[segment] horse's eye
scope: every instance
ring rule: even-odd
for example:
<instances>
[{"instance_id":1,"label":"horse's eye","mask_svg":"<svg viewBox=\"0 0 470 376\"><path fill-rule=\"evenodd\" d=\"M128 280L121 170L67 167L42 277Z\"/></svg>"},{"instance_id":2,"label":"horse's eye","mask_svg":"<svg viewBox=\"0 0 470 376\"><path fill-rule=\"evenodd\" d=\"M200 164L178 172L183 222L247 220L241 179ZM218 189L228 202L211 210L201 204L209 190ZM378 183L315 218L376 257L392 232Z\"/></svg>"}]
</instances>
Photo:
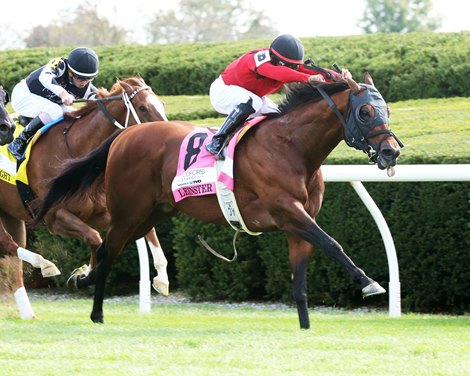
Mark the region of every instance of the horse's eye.
<instances>
[{"instance_id":1,"label":"horse's eye","mask_svg":"<svg viewBox=\"0 0 470 376\"><path fill-rule=\"evenodd\" d=\"M142 104L139 108L140 111L143 112L147 112L147 108L143 105Z\"/></svg>"},{"instance_id":2,"label":"horse's eye","mask_svg":"<svg viewBox=\"0 0 470 376\"><path fill-rule=\"evenodd\" d=\"M359 120L365 123L369 122L370 121L372 117L370 112L368 108L365 106L363 106L359 111L358 116L359 114Z\"/></svg>"}]
</instances>

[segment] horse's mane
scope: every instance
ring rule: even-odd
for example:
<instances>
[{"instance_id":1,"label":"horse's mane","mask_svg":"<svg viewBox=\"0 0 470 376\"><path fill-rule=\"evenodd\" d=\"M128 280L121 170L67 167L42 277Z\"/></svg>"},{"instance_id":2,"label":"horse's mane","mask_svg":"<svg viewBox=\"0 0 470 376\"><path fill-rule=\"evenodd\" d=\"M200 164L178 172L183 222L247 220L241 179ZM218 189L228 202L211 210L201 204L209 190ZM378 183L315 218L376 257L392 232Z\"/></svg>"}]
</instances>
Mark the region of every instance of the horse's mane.
<instances>
[{"instance_id":1,"label":"horse's mane","mask_svg":"<svg viewBox=\"0 0 470 376\"><path fill-rule=\"evenodd\" d=\"M94 101L90 101L78 109L74 111L64 114L65 118L76 118L84 116L88 114L97 108L97 103ZM98 88L96 96L99 98L103 98L111 96L120 95L124 90L119 80L112 86L110 93L106 88ZM127 83L127 84L131 85L142 84L141 79L140 81L138 77L129 78L123 81Z\"/></svg>"},{"instance_id":2,"label":"horse's mane","mask_svg":"<svg viewBox=\"0 0 470 376\"><path fill-rule=\"evenodd\" d=\"M316 87L320 87L329 95L346 90L349 86L346 82L340 81L340 82L316 84L312 84L299 82L291 83L286 85L286 96L279 105L279 112L278 116L285 114L300 105L310 101L319 101L322 97Z\"/></svg>"}]
</instances>

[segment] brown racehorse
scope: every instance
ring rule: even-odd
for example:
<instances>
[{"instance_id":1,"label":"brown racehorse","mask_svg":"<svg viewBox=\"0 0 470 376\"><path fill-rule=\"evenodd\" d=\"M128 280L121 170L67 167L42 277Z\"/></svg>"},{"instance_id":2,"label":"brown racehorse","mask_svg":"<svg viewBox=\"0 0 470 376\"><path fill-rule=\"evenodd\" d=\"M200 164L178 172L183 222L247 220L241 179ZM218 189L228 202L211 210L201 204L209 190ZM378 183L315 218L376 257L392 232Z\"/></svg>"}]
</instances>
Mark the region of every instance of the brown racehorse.
<instances>
[{"instance_id":1,"label":"brown racehorse","mask_svg":"<svg viewBox=\"0 0 470 376\"><path fill-rule=\"evenodd\" d=\"M254 232L282 231L287 235L290 261L293 275L293 293L297 306L301 328L309 328L306 287L306 270L308 260L315 246L338 260L352 277L361 283L364 297L384 293L384 289L355 265L336 241L319 227L315 220L322 202L324 185L320 168L322 163L343 138L348 145L366 152L371 162L376 162L379 168L393 170L402 145L390 129L388 106L374 86L370 75L366 74L364 85L351 80L318 86L299 84L292 87L286 99L280 106L280 113L269 117L259 126L253 128L240 140L235 153L234 173L235 183L234 190L241 214L249 231ZM196 127L184 122L155 122L114 134L90 155L69 165L60 176L55 178L35 220L40 221L50 208L77 193L82 195L94 181L104 175L108 209L111 216L111 224L104 242L98 250L98 264L85 279L77 277L77 287L95 284L94 302L91 316L92 322L103 323L103 302L106 278L113 264L126 245L149 231L155 224L180 211L200 221L227 225L215 195L191 197L175 203L171 186L176 173L179 149L183 138Z\"/></svg>"},{"instance_id":2,"label":"brown racehorse","mask_svg":"<svg viewBox=\"0 0 470 376\"><path fill-rule=\"evenodd\" d=\"M96 148L115 131L142 122L167 120L163 103L141 77L137 76L122 80L117 80L110 92L101 88L98 93L99 100L90 101L75 112L66 114L65 119L52 127L39 137L31 150L27 171L28 180L33 196L41 198L45 194L48 181L63 169L65 161L84 156ZM94 188L96 194L93 199L85 200L80 199L72 200L50 212L45 219L48 228L52 233L84 240L91 249L91 268L96 263L96 250L102 242L99 232L108 228L109 216L106 209L102 183ZM34 267L41 267L44 276L51 276L59 273L55 266L40 256L26 249L26 234L24 222L31 219L30 211L24 205L15 186L0 179L0 254L19 256L22 260L30 262ZM20 261L18 261L18 271L13 291L24 288ZM35 316L27 303L23 310L17 298L21 316L26 318ZM160 247L154 231L150 231L148 235L155 246Z\"/></svg>"}]
</instances>

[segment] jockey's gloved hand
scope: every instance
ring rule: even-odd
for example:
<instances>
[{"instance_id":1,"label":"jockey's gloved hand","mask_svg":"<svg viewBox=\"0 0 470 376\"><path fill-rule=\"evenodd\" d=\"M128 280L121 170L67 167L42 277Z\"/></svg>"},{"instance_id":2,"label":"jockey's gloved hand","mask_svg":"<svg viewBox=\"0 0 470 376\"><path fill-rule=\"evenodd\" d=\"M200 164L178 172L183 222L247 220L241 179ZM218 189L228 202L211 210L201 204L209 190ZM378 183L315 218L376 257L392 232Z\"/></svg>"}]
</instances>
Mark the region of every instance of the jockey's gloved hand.
<instances>
[{"instance_id":1,"label":"jockey's gloved hand","mask_svg":"<svg viewBox=\"0 0 470 376\"><path fill-rule=\"evenodd\" d=\"M74 99L75 99L74 96L69 93L65 90L59 94L59 95L64 105L69 106L73 105Z\"/></svg>"},{"instance_id":2,"label":"jockey's gloved hand","mask_svg":"<svg viewBox=\"0 0 470 376\"><path fill-rule=\"evenodd\" d=\"M310 58L308 58L304 61L304 65L313 65L314 67L315 63L314 60Z\"/></svg>"}]
</instances>

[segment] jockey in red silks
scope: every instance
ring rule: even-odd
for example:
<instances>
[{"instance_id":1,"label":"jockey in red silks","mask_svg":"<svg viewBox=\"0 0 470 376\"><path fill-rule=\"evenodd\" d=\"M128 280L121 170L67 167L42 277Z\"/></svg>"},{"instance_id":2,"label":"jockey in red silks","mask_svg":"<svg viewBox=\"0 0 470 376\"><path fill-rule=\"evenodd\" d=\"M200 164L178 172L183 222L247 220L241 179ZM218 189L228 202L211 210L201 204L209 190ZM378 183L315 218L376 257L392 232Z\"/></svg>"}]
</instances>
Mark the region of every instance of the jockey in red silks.
<instances>
[{"instance_id":1,"label":"jockey in red silks","mask_svg":"<svg viewBox=\"0 0 470 376\"><path fill-rule=\"evenodd\" d=\"M220 113L228 115L211 142L206 145L208 151L219 158L223 158L220 152L229 135L233 134L248 118L279 111L277 105L266 96L280 90L285 83L292 82L312 82L316 81L329 82L336 78L350 76L349 70L344 69L341 74L331 70L316 67L304 63L304 47L298 38L288 35L281 35L274 39L269 48L262 48L250 51L229 64L219 77L210 86L210 100L213 107Z\"/></svg>"}]
</instances>

